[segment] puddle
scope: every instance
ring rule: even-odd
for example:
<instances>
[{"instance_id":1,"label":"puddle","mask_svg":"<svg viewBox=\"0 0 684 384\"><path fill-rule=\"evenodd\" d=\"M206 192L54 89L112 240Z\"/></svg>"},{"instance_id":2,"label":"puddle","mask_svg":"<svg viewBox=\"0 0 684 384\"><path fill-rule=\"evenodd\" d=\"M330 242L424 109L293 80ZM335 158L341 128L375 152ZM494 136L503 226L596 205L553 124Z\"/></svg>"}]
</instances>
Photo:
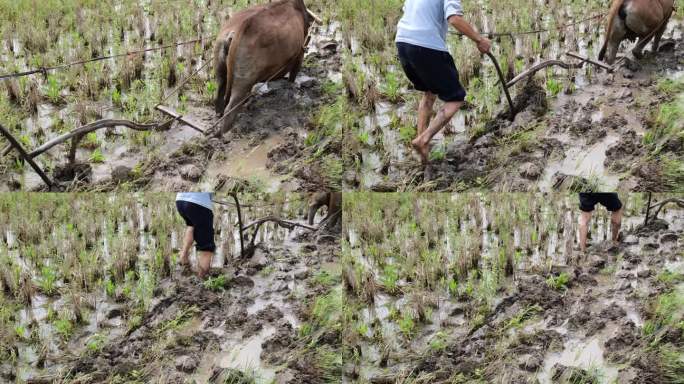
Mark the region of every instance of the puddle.
<instances>
[{"instance_id":1,"label":"puddle","mask_svg":"<svg viewBox=\"0 0 684 384\"><path fill-rule=\"evenodd\" d=\"M604 165L607 150L618 142L620 137L618 135L609 134L603 140L588 147L576 146L565 151L563 159L549 162L546 167L539 186L542 191L549 192L553 190L554 178L558 173L573 176L579 176L590 180L599 179L602 190L615 190L619 182L619 176L609 173L606 169Z\"/></svg>"},{"instance_id":2,"label":"puddle","mask_svg":"<svg viewBox=\"0 0 684 384\"><path fill-rule=\"evenodd\" d=\"M555 364L561 364L565 366L582 368L591 372L596 372L601 384L609 384L614 382L618 376L618 367L608 366L604 360L603 348L601 346L601 342L597 336L586 341L575 340L571 340L566 343L562 352L553 353L549 354L545 360L541 372L536 376L541 384L553 384L552 371Z\"/></svg>"},{"instance_id":3,"label":"puddle","mask_svg":"<svg viewBox=\"0 0 684 384\"><path fill-rule=\"evenodd\" d=\"M208 168L204 178L206 180L204 184L213 182L221 175L236 178L245 179L255 183L266 187L266 191L271 192L282 190L290 190L294 187L285 182L286 176L273 174L267 167L268 157L268 153L275 148L285 143L285 138L277 134L272 133L270 136L255 146L251 145L247 140L241 140L233 143L225 161L214 163Z\"/></svg>"},{"instance_id":4,"label":"puddle","mask_svg":"<svg viewBox=\"0 0 684 384\"><path fill-rule=\"evenodd\" d=\"M230 350L219 355L217 359L219 368L231 368L240 370L244 372L252 372L257 379L257 383L269 383L275 376L275 370L266 368L262 364L261 359L262 343L267 339L275 334L275 327L268 327L260 333L241 343L230 347Z\"/></svg>"}]
</instances>

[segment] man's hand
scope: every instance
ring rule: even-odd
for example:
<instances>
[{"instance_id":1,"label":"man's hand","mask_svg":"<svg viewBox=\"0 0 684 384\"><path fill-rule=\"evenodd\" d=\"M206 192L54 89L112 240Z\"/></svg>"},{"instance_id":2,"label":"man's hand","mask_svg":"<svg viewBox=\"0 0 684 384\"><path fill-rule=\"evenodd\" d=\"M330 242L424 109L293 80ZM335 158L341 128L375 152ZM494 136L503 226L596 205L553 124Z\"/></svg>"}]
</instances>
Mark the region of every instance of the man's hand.
<instances>
[{"instance_id":1,"label":"man's hand","mask_svg":"<svg viewBox=\"0 0 684 384\"><path fill-rule=\"evenodd\" d=\"M489 52L492 44L490 40L482 36L465 20L460 16L456 15L452 15L447 21L457 30L472 40L476 43L479 50L482 54Z\"/></svg>"},{"instance_id":2,"label":"man's hand","mask_svg":"<svg viewBox=\"0 0 684 384\"><path fill-rule=\"evenodd\" d=\"M477 47L479 51L483 54L490 52L491 48L491 44L492 44L490 40L484 37L481 37L477 42Z\"/></svg>"}]
</instances>

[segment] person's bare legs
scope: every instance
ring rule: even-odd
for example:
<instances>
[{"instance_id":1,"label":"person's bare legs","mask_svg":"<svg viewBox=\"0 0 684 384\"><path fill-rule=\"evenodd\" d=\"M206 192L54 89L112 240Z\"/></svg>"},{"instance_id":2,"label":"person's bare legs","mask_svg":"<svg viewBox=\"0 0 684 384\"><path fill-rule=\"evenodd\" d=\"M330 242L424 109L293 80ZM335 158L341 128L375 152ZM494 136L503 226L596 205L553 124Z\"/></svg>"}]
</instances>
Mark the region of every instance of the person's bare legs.
<instances>
[{"instance_id":1,"label":"person's bare legs","mask_svg":"<svg viewBox=\"0 0 684 384\"><path fill-rule=\"evenodd\" d=\"M611 213L611 236L614 243L617 243L619 240L619 236L621 225L622 218L623 214L623 208Z\"/></svg>"},{"instance_id":2,"label":"person's bare legs","mask_svg":"<svg viewBox=\"0 0 684 384\"><path fill-rule=\"evenodd\" d=\"M417 133L416 137L419 137L427 128L433 113L433 109L436 99L436 95L430 92L425 92L419 104Z\"/></svg>"},{"instance_id":3,"label":"person's bare legs","mask_svg":"<svg viewBox=\"0 0 684 384\"><path fill-rule=\"evenodd\" d=\"M189 257L189 253L191 248L194 241L194 227L187 227L183 238L183 242L181 250L179 264L183 266L190 266Z\"/></svg>"},{"instance_id":4,"label":"person's bare legs","mask_svg":"<svg viewBox=\"0 0 684 384\"><path fill-rule=\"evenodd\" d=\"M431 121L427 129L419 135L412 142L412 146L421 156L423 164L427 164L429 161L429 143L434 136L447 124L464 103L460 101L454 102L446 102Z\"/></svg>"},{"instance_id":5,"label":"person's bare legs","mask_svg":"<svg viewBox=\"0 0 684 384\"><path fill-rule=\"evenodd\" d=\"M207 251L198 251L198 276L203 279L208 273L210 269L213 256L215 252Z\"/></svg>"},{"instance_id":6,"label":"person's bare legs","mask_svg":"<svg viewBox=\"0 0 684 384\"><path fill-rule=\"evenodd\" d=\"M587 212L581 211L579 230L580 234L580 248L581 252L586 252L586 247L588 232L588 227L592 216L592 212Z\"/></svg>"}]
</instances>

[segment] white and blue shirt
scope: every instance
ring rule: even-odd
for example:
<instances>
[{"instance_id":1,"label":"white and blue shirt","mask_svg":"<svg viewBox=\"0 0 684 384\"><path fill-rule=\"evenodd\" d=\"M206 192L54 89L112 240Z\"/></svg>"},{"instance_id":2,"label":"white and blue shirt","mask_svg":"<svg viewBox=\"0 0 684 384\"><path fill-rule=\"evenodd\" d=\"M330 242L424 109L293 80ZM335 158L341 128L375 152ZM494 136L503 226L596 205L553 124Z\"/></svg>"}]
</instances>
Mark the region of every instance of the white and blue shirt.
<instances>
[{"instance_id":1,"label":"white and blue shirt","mask_svg":"<svg viewBox=\"0 0 684 384\"><path fill-rule=\"evenodd\" d=\"M454 15L461 16L464 14L460 0L406 0L404 6L404 13L398 24L396 37L395 41L414 45L436 50L448 52L446 41L447 32L449 27L448 18Z\"/></svg>"},{"instance_id":2,"label":"white and blue shirt","mask_svg":"<svg viewBox=\"0 0 684 384\"><path fill-rule=\"evenodd\" d=\"M205 192L186 192L184 193L177 193L176 201L185 201L200 205L213 211L213 203L211 193Z\"/></svg>"}]
</instances>

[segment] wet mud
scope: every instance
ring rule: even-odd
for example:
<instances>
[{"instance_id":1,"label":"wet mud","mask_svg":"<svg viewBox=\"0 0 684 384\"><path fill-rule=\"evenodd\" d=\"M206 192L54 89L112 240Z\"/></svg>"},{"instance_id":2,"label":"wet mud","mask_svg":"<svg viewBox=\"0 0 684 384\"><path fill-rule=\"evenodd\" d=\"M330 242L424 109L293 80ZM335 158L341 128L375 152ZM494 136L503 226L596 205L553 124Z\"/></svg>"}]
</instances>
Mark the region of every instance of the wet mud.
<instances>
[{"instance_id":1,"label":"wet mud","mask_svg":"<svg viewBox=\"0 0 684 384\"><path fill-rule=\"evenodd\" d=\"M308 317L306 303L320 293L321 288L311 281L314 275L326 269L326 263L334 262L338 256L336 242L324 239L316 243L317 236L310 237L304 242L290 242L282 246L258 246L252 258L232 261L230 266L212 269L212 276L225 276L228 282L221 291L210 289L194 276L181 269L177 270L157 288L151 309L143 317L139 326L112 340L98 353L88 354L73 361L65 372L77 382L89 383L152 378L169 383L209 382L223 383L230 379L253 378L258 383L267 383L278 378L277 383L318 382L316 372L311 372L298 359L305 346L297 341L297 330ZM305 247L311 252L300 252Z\"/></svg>"},{"instance_id":2,"label":"wet mud","mask_svg":"<svg viewBox=\"0 0 684 384\"><path fill-rule=\"evenodd\" d=\"M500 112L479 131L466 128L475 122L468 109L457 114L450 128L433 139L433 149L443 153L443 157L433 158L429 166L424 168L406 143L388 140L389 134L378 118L378 123L383 129L383 142L385 153L361 153L362 164L359 173L345 178L348 187L380 191L426 190L433 191L457 191L485 187L498 191L531 191L576 190L588 187L604 190L663 191L669 189L662 181L662 168L651 159L649 151L644 144L644 135L653 127L653 113L670 97L658 89L659 80L678 78L684 69L682 62L684 55L681 23L671 23L662 45L672 47L655 54L649 53L641 60L628 59L612 73L592 68L584 75L577 74L577 81L554 96L545 89L544 77L538 74L530 81L517 85L512 89L517 116L513 122L508 120L508 107L502 99ZM677 138L662 144L663 154L681 153L682 141ZM392 105L398 115L411 121L412 104Z\"/></svg>"},{"instance_id":3,"label":"wet mud","mask_svg":"<svg viewBox=\"0 0 684 384\"><path fill-rule=\"evenodd\" d=\"M315 25L312 29L303 67L293 83L283 78L254 86L253 95L240 109L233 128L220 138L210 137L180 122L175 122L166 130L154 132L143 143L127 141L128 132L123 128L114 128L97 133L103 160L95 162L89 160L93 148L78 148L76 165L65 164L68 144L59 145L38 158L50 165L47 170L61 189L73 191L108 191L127 186L140 190L167 191L180 191L199 187L220 190L228 180L241 184L248 184L261 190L309 191L334 188L339 188L340 182L316 161L311 161L313 155L340 153L339 143L331 143L322 149L315 145L305 145L306 139L317 130L311 120L320 107L334 101L334 96L323 92L324 85L336 79L340 71L337 24L333 23L325 26ZM218 120L211 105L204 101L202 96L190 91L185 93L186 110L183 115L205 129L213 126ZM27 165L19 175L8 170L2 190L45 190L46 186L35 172ZM44 113L46 117L30 118L30 125L43 132L53 129L55 116L68 116L71 106L60 109L47 104ZM111 104L92 107L107 112L100 112L99 118L116 118L119 113ZM37 146L42 142L37 136L30 145Z\"/></svg>"},{"instance_id":4,"label":"wet mud","mask_svg":"<svg viewBox=\"0 0 684 384\"><path fill-rule=\"evenodd\" d=\"M682 273L682 240L684 233L684 217L680 210L668 215L667 220L654 220L645 227L637 220L629 220L629 229L623 229L624 241L618 245L602 240L601 233L591 244L586 254L571 252L568 262L536 267L526 266L515 270L497 292L490 306L483 308L481 303L436 294L434 298L416 302L407 283L402 289L406 296L378 294L361 316L373 320L372 326L382 327L382 333L399 331L386 320L397 309L408 303L431 308L421 328L409 341L397 340L404 353L394 353L396 346L373 345L372 339L355 339L350 345L358 350L359 357L345 366L345 377L352 382L391 383L410 381L420 383L482 382L507 383L671 383L672 375L654 350L654 339L647 331L655 315L653 303L660 294L682 288L681 283L667 283L663 276ZM660 330L656 339L682 347L682 328L674 326L667 326ZM548 279L563 274L569 277L563 290L549 287ZM472 319L483 313L480 322Z\"/></svg>"}]
</instances>

